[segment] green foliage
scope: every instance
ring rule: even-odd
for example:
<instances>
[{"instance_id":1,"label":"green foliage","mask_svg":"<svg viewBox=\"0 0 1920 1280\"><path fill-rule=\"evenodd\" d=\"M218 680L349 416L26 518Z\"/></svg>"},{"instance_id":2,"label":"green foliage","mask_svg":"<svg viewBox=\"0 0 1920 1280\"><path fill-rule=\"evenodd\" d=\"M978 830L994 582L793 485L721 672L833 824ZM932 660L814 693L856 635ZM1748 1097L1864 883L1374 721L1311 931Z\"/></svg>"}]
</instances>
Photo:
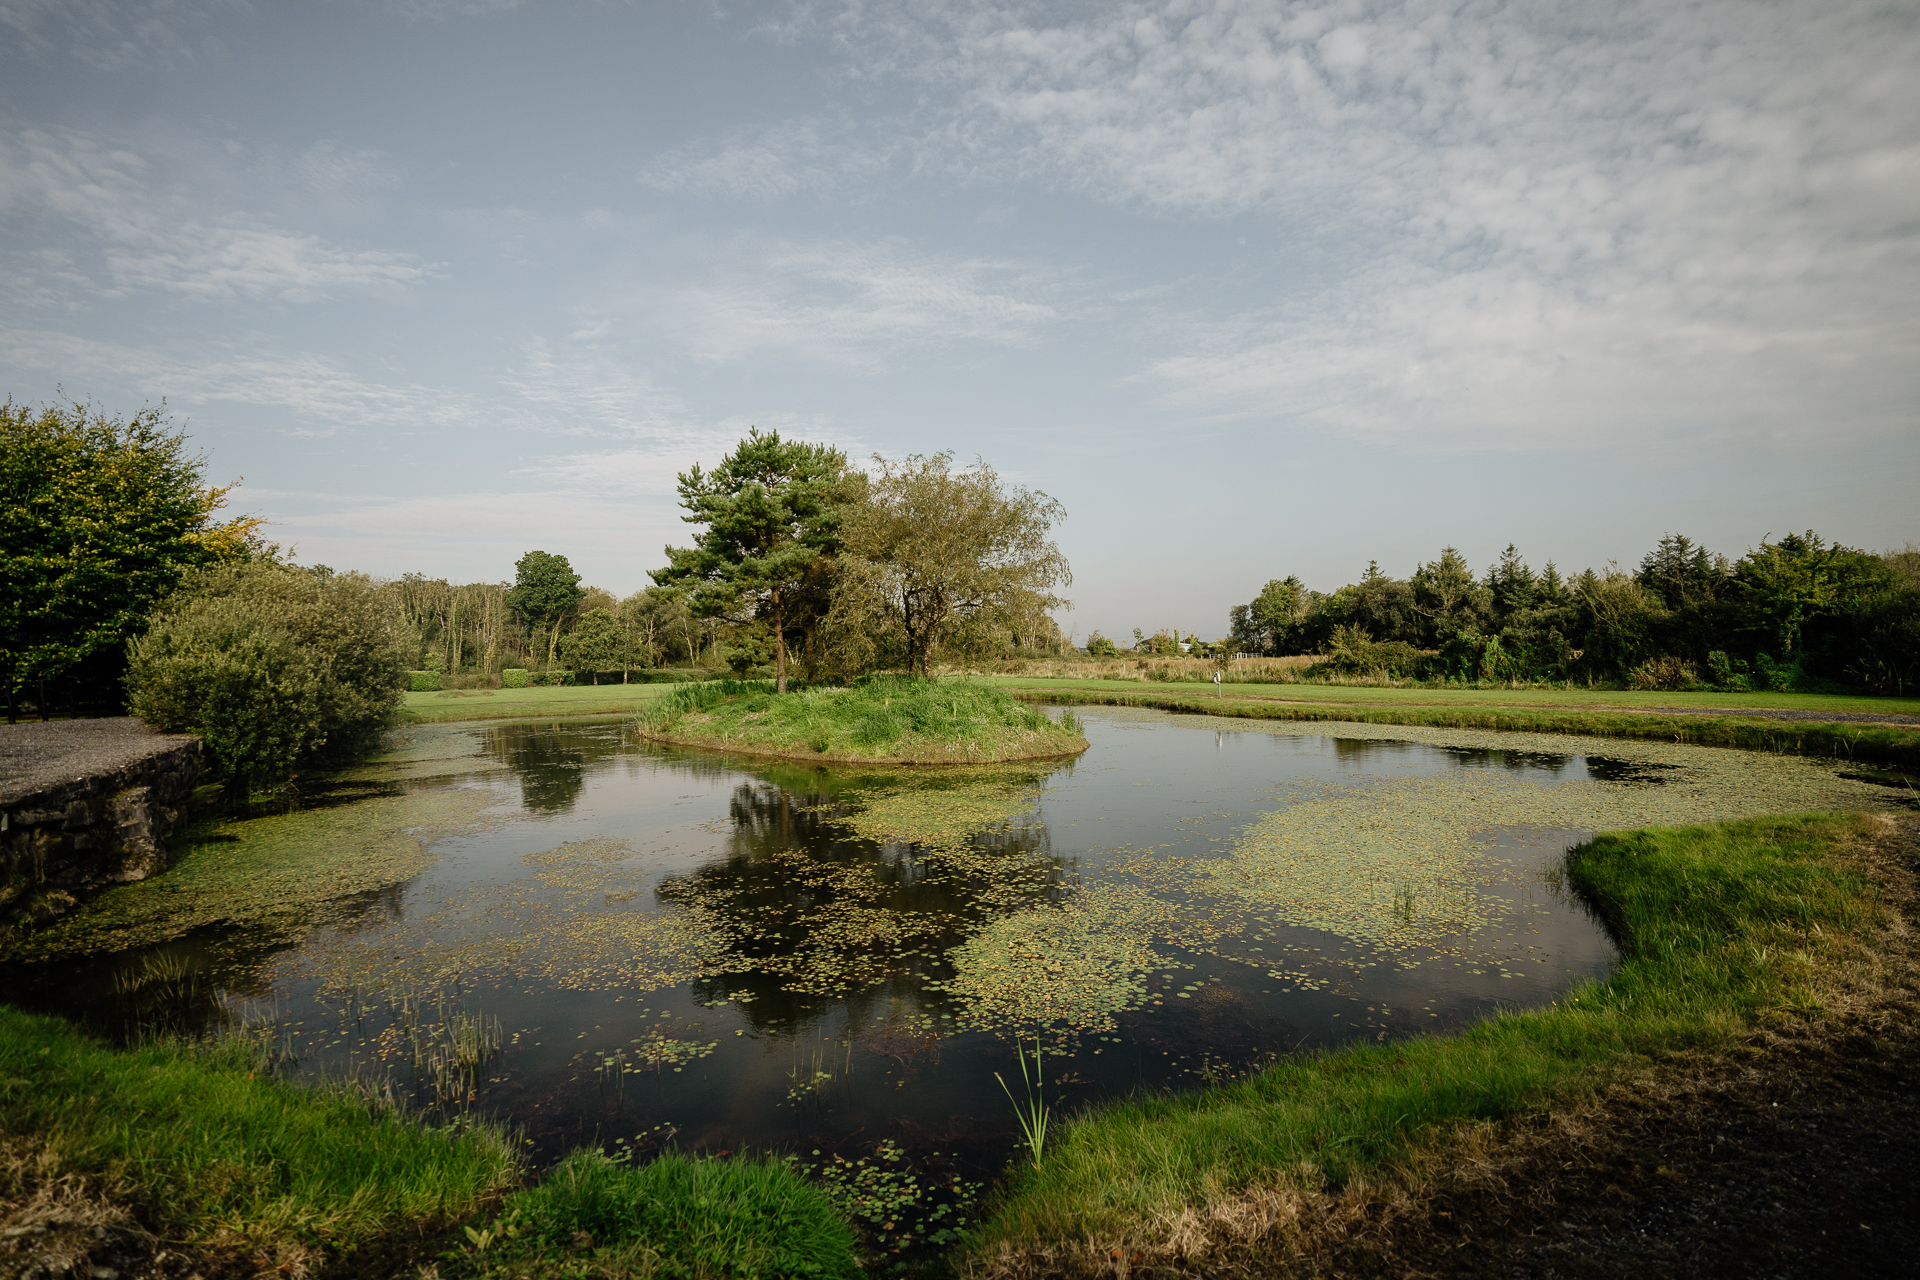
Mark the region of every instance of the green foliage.
<instances>
[{"instance_id":1,"label":"green foliage","mask_svg":"<svg viewBox=\"0 0 1920 1280\"><path fill-rule=\"evenodd\" d=\"M580 617L573 630L564 637L561 646L562 654L575 672L596 673L623 667L631 663L628 634L615 612L604 608L590 609Z\"/></svg>"},{"instance_id":2,"label":"green foliage","mask_svg":"<svg viewBox=\"0 0 1920 1280\"><path fill-rule=\"evenodd\" d=\"M1096 657L1116 657L1120 652L1117 645L1113 641L1096 630L1090 635L1085 647L1089 656Z\"/></svg>"},{"instance_id":3,"label":"green foliage","mask_svg":"<svg viewBox=\"0 0 1920 1280\"><path fill-rule=\"evenodd\" d=\"M970 630L988 626L1005 631L1027 630L1035 617L1066 604L1052 590L1072 581L1067 561L1047 535L1065 513L1058 502L1041 492L1006 487L984 461L956 474L950 452L892 462L876 456L863 501L848 508L842 527L844 546L829 624L840 640L841 665L848 670L871 670L890 645L903 653L908 671L930 676L933 649Z\"/></svg>"},{"instance_id":4,"label":"green foliage","mask_svg":"<svg viewBox=\"0 0 1920 1280\"><path fill-rule=\"evenodd\" d=\"M549 1277L668 1277L707 1280L794 1277L798 1280L856 1280L860 1275L853 1232L826 1197L780 1162L747 1158L703 1159L669 1154L637 1168L592 1150L570 1154L534 1187L510 1197L504 1215L484 1229L468 1228L468 1248L448 1259L484 1276L524 1276L529 1265Z\"/></svg>"},{"instance_id":5,"label":"green foliage","mask_svg":"<svg viewBox=\"0 0 1920 1280\"><path fill-rule=\"evenodd\" d=\"M1403 641L1375 641L1357 626L1337 627L1329 640L1327 657L1324 665L1344 674L1384 673L1391 676L1414 675L1421 669L1425 654Z\"/></svg>"},{"instance_id":6,"label":"green foliage","mask_svg":"<svg viewBox=\"0 0 1920 1280\"><path fill-rule=\"evenodd\" d=\"M770 682L722 680L678 687L661 697L641 718L648 730L677 741L705 742L779 754L829 756L836 759L886 759L976 761L1070 754L1086 748L1081 734L993 687L964 680L931 681L892 675L867 677L853 687L812 689L773 696Z\"/></svg>"},{"instance_id":7,"label":"green foliage","mask_svg":"<svg viewBox=\"0 0 1920 1280\"><path fill-rule=\"evenodd\" d=\"M241 1039L208 1046L152 1044L123 1052L102 1047L57 1021L0 1007L0 1125L11 1135L46 1135L58 1163L47 1181L70 1175L109 1181L148 1225L170 1239L238 1246L268 1272L284 1259L283 1270L341 1256L380 1237L425 1229L449 1217L471 1214L517 1181L517 1161L506 1135L481 1124L455 1131L430 1129L343 1097L274 1082L255 1048Z\"/></svg>"},{"instance_id":8,"label":"green foliage","mask_svg":"<svg viewBox=\"0 0 1920 1280\"><path fill-rule=\"evenodd\" d=\"M759 612L770 626L777 685L784 691L787 671L787 630L796 621L795 598L816 562L837 552L842 507L855 492L846 475L846 456L830 447L782 439L777 431L763 434L756 429L709 473L696 465L677 479L686 522L706 526L690 548L666 548L670 565L651 574L657 584L692 587L694 613L742 622Z\"/></svg>"},{"instance_id":9,"label":"green foliage","mask_svg":"<svg viewBox=\"0 0 1920 1280\"><path fill-rule=\"evenodd\" d=\"M570 686L575 683L575 673L568 670L548 670L531 673L528 678L528 684L537 687L551 687Z\"/></svg>"},{"instance_id":10,"label":"green foliage","mask_svg":"<svg viewBox=\"0 0 1920 1280\"><path fill-rule=\"evenodd\" d=\"M407 692L430 692L440 690L442 684L440 672L432 670L414 670L407 672Z\"/></svg>"},{"instance_id":11,"label":"green foliage","mask_svg":"<svg viewBox=\"0 0 1920 1280\"><path fill-rule=\"evenodd\" d=\"M1417 670L1393 663L1402 678L1515 683L1605 682L1671 690L1694 688L1705 670L1722 689L1815 689L1844 685L1895 695L1920 683L1920 550L1872 554L1827 543L1811 531L1762 544L1735 564L1679 534L1667 534L1631 575L1613 567L1564 579L1554 564L1536 574L1511 544L1478 583L1451 547L1404 582L1386 576L1372 563L1361 580L1327 595L1307 591L1304 611L1286 634L1264 624L1295 597L1286 581L1270 582L1258 601L1232 609L1233 644L1250 652L1319 652L1329 655L1328 673L1354 673L1352 634L1438 652Z\"/></svg>"},{"instance_id":12,"label":"green foliage","mask_svg":"<svg viewBox=\"0 0 1920 1280\"><path fill-rule=\"evenodd\" d=\"M1245 1189L1279 1179L1303 1181L1312 1193L1407 1159L1463 1122L1513 1118L1553 1098L1600 1087L1614 1064L1628 1066L1680 1050L1725 1045L1794 1001L1804 1005L1807 976L1844 963L1881 925L1877 887L1833 864L1834 849L1862 836L1871 820L1857 815L1817 815L1602 835L1569 855L1570 876L1605 915L1622 943L1622 961L1614 976L1545 1011L1498 1016L1459 1035L1298 1057L1247 1081L1199 1094L1154 1098L1113 1106L1070 1123L1040 1165L1020 1178L978 1238L977 1253L1037 1250L1068 1240L1120 1247L1150 1243L1143 1226L1224 1206Z\"/></svg>"},{"instance_id":13,"label":"green foliage","mask_svg":"<svg viewBox=\"0 0 1920 1280\"><path fill-rule=\"evenodd\" d=\"M210 522L231 489L203 486L203 461L188 454L184 434L169 429L162 409L145 409L124 422L82 403L35 410L9 401L0 406L0 677L18 684L66 672L94 655L118 650L141 628L154 605L192 568L217 561L242 560L265 553L254 532L261 521L247 517L216 525Z\"/></svg>"},{"instance_id":14,"label":"green foliage","mask_svg":"<svg viewBox=\"0 0 1920 1280\"><path fill-rule=\"evenodd\" d=\"M534 549L516 561L516 581L506 598L507 607L532 631L539 631L547 636L548 660L550 664L558 644L560 625L587 594L565 557Z\"/></svg>"},{"instance_id":15,"label":"green foliage","mask_svg":"<svg viewBox=\"0 0 1920 1280\"><path fill-rule=\"evenodd\" d=\"M515 668L508 668L501 672L502 687L512 689L528 687L530 682L530 673L527 669Z\"/></svg>"},{"instance_id":16,"label":"green foliage","mask_svg":"<svg viewBox=\"0 0 1920 1280\"><path fill-rule=\"evenodd\" d=\"M273 787L304 767L349 759L371 749L399 703L407 682L386 610L372 581L359 575L313 572L264 562L199 569L157 610L147 631L129 647L128 683L132 713L159 730L200 734L218 775L247 787Z\"/></svg>"}]
</instances>

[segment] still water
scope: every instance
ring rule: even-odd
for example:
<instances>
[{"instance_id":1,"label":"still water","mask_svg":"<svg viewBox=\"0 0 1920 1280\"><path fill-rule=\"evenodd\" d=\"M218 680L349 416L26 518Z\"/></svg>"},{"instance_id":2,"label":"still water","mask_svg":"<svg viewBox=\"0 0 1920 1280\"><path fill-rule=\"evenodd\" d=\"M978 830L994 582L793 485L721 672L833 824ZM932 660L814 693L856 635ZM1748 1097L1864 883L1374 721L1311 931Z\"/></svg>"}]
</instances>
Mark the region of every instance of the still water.
<instances>
[{"instance_id":1,"label":"still water","mask_svg":"<svg viewBox=\"0 0 1920 1280\"><path fill-rule=\"evenodd\" d=\"M423 1106L480 1110L520 1126L537 1162L576 1147L870 1154L883 1142L989 1176L1013 1155L1019 1134L996 1072L1018 1082L1014 1044L1047 1048L1046 1101L1067 1111L1108 1098L1232 1079L1293 1051L1457 1029L1502 1010L1540 1006L1609 971L1616 950L1595 918L1559 884L1564 852L1596 828L1873 802L1867 791L1810 762L1670 746L1361 726L1276 726L1114 709L1080 713L1093 748L1076 761L1036 768L864 771L758 764L639 743L625 719L455 724L408 730L379 762L312 787L297 810L230 822L165 877L117 892L1 972L13 1002L73 1016L106 1032L250 1025L299 1073L385 1081Z\"/></svg>"}]
</instances>

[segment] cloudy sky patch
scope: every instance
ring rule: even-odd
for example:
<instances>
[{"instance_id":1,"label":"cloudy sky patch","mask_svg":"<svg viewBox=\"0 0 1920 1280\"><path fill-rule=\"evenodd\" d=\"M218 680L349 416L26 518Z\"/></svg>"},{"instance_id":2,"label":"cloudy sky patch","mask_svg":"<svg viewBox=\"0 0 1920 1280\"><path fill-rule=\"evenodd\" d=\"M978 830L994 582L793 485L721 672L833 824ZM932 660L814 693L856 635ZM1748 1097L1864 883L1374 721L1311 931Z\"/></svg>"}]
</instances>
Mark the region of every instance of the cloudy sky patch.
<instances>
[{"instance_id":1,"label":"cloudy sky patch","mask_svg":"<svg viewBox=\"0 0 1920 1280\"><path fill-rule=\"evenodd\" d=\"M1330 590L1377 560L1399 574L1451 543L1482 565L1508 543L1567 568L1636 558L1669 530L1732 553L1794 528L1877 548L1920 537L1904 494L1920 476L1920 35L1911 6L1850 0L1612 4L1209 0L760 5L410 2L267 8L232 1L0 0L0 366L17 401L81 395L124 412L164 396L222 477L238 473L279 537L336 566L493 580L530 547L566 553L599 585L632 591L680 539L672 476L718 457L752 425L839 444L857 457L951 450L1063 499L1077 605L1068 628L1225 630L1225 609L1287 572Z\"/></svg>"}]
</instances>

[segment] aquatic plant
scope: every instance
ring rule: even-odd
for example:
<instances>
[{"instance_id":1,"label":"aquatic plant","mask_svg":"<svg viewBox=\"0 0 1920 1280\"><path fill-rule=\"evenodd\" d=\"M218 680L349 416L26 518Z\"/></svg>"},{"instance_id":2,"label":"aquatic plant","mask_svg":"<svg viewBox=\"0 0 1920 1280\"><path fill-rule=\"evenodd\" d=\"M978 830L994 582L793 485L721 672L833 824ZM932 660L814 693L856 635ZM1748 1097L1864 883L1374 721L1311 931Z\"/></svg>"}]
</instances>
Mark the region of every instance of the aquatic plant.
<instances>
[{"instance_id":1,"label":"aquatic plant","mask_svg":"<svg viewBox=\"0 0 1920 1280\"><path fill-rule=\"evenodd\" d=\"M1017 1038L1014 1045L1023 1080L1024 1097L1016 1099L1002 1074L995 1071L995 1076L1012 1105L1035 1167L1039 1168L1045 1145L1050 1113L1044 1099L1044 1078L1043 1057L1040 1041L1036 1037L1032 1058L1032 1068L1030 1074L1027 1058Z\"/></svg>"}]
</instances>

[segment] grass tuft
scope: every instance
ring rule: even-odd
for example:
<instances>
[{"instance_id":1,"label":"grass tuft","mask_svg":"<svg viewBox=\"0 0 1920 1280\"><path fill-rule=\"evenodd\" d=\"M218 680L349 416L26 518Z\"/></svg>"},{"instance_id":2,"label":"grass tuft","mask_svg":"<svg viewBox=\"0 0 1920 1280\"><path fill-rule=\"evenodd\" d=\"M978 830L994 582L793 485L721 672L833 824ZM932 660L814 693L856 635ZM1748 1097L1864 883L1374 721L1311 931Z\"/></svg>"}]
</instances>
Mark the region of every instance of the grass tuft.
<instances>
[{"instance_id":1,"label":"grass tuft","mask_svg":"<svg viewBox=\"0 0 1920 1280\"><path fill-rule=\"evenodd\" d=\"M502 1216L486 1228L469 1228L463 1259L477 1276L525 1276L530 1261L542 1277L793 1277L797 1280L836 1280L860 1276L853 1232L824 1194L777 1160L699 1159L669 1154L637 1168L594 1151L579 1151L562 1160L536 1187L513 1196Z\"/></svg>"}]
</instances>

